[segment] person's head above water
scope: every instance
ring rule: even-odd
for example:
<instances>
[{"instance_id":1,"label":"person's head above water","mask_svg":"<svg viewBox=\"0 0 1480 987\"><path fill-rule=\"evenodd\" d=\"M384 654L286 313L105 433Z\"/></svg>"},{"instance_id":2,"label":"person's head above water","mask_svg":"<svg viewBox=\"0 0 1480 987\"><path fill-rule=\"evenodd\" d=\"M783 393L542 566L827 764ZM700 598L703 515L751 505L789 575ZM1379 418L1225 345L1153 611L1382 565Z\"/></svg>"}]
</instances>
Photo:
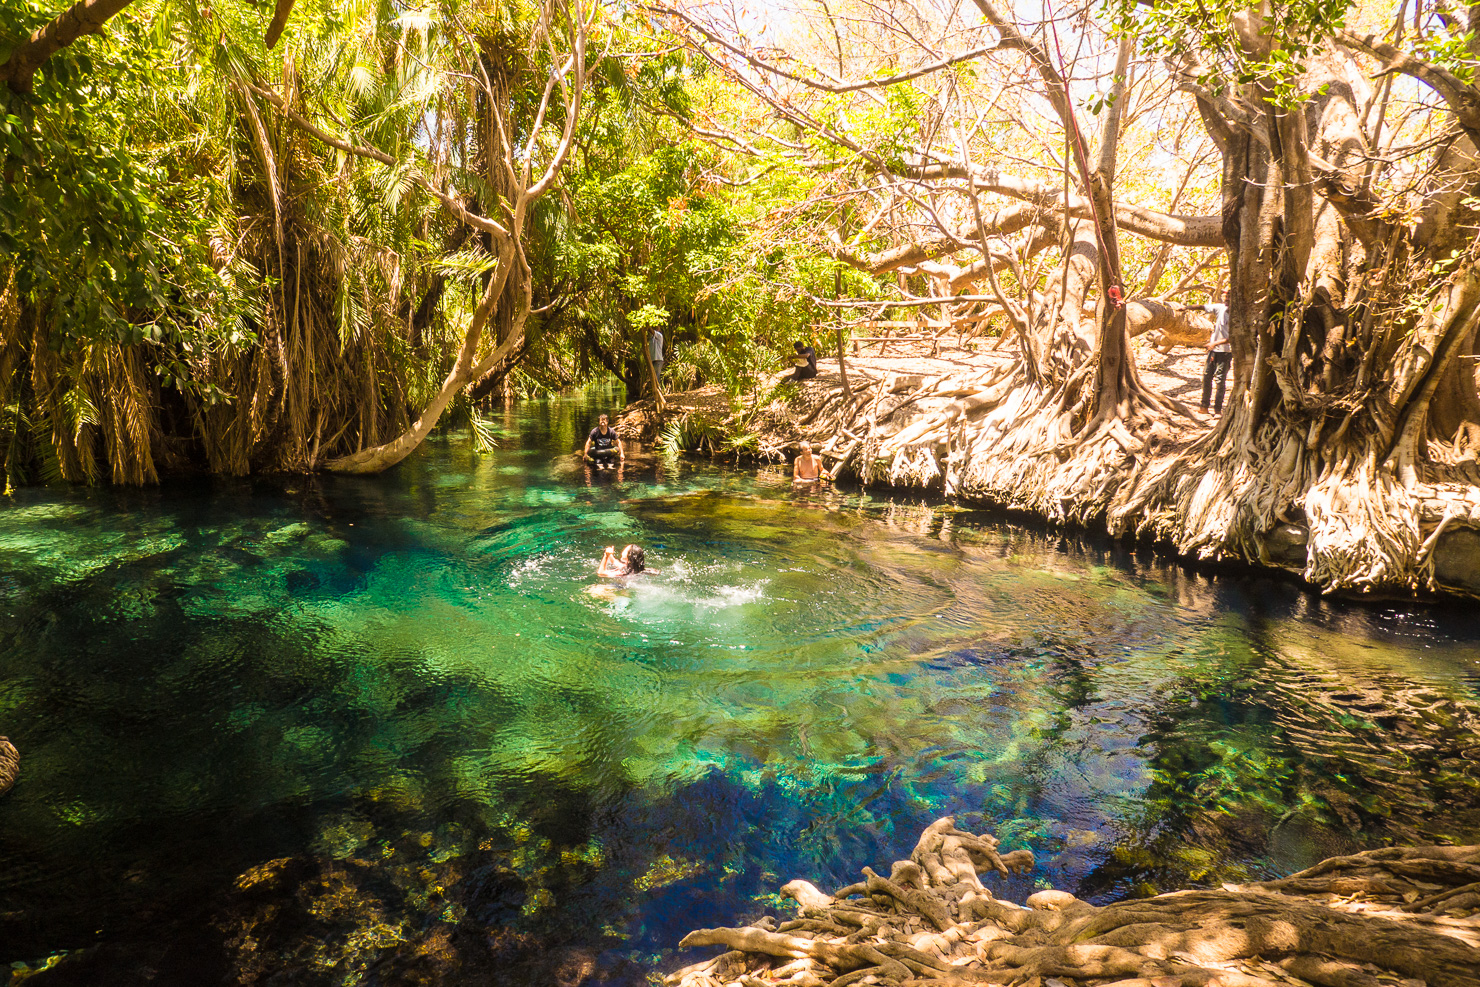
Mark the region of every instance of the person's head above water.
<instances>
[{"instance_id":1,"label":"person's head above water","mask_svg":"<svg viewBox=\"0 0 1480 987\"><path fill-rule=\"evenodd\" d=\"M646 571L644 548L634 544L627 544L620 553L616 553L613 546L606 547L600 567L600 574L606 576L618 576ZM615 567L619 562L621 569Z\"/></svg>"},{"instance_id":2,"label":"person's head above water","mask_svg":"<svg viewBox=\"0 0 1480 987\"><path fill-rule=\"evenodd\" d=\"M800 452L804 454L810 454L812 451L811 443L807 440L801 440L799 444Z\"/></svg>"}]
</instances>

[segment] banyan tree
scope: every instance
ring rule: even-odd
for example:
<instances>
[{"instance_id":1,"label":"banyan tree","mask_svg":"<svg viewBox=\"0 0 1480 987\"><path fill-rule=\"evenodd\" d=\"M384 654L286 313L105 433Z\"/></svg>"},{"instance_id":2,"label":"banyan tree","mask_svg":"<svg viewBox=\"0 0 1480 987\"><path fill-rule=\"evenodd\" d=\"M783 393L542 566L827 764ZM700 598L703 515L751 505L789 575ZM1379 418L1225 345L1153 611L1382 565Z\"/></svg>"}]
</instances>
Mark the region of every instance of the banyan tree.
<instances>
[{"instance_id":1,"label":"banyan tree","mask_svg":"<svg viewBox=\"0 0 1480 987\"><path fill-rule=\"evenodd\" d=\"M946 320L999 326L1011 366L932 386L951 401L919 401L904 417L843 401L816 426L861 435L853 463L866 482L917 483L1066 521L1105 523L1113 533L1152 535L1189 554L1288 562L1325 590L1413 592L1448 586L1478 592L1480 411L1475 363L1480 294L1476 241L1479 8L1405 2L1395 11L1333 4L1222 4L1173 0L1015 9L996 0L965 5L818 4L811 32L768 38L723 4L664 5L658 11L763 108L748 128L707 121L715 139L752 149L758 170L786 166L829 176L814 187L808 232L816 248L867 274L895 278L903 305L936 306ZM1200 303L1223 284L1230 290L1233 361L1228 408L1212 428L1141 379L1131 337L1187 318L1182 302ZM843 314L863 302L817 300Z\"/></svg>"},{"instance_id":2,"label":"banyan tree","mask_svg":"<svg viewBox=\"0 0 1480 987\"><path fill-rule=\"evenodd\" d=\"M569 303L553 273L561 180L578 127L593 125L588 75L613 46L610 27L591 45L600 6L560 0L511 4L445 1L422 8L282 0L274 6L226 1L208 8L150 0L79 0L52 13L12 0L0 20L0 376L0 487L31 480L152 484L167 472L381 471L410 453L456 404L464 420L520 366L538 383L571 384L558 351L574 349L558 331L534 338Z\"/></svg>"}]
</instances>

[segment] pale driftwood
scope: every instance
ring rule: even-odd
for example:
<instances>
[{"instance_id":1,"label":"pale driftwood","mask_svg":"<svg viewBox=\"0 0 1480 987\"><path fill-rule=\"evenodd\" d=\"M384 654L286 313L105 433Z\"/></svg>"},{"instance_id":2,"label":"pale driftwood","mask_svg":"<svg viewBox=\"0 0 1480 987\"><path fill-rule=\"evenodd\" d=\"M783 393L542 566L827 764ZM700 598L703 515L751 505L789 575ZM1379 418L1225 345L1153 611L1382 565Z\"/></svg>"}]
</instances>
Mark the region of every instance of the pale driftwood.
<instances>
[{"instance_id":1,"label":"pale driftwood","mask_svg":"<svg viewBox=\"0 0 1480 987\"><path fill-rule=\"evenodd\" d=\"M864 868L865 880L828 896L806 881L793 881L783 889L810 917L776 926L770 916L748 928L700 930L685 937L680 946L724 945L731 951L674 972L663 981L674 987L708 987L719 984L846 987L857 982L942 987L1060 983L1066 987L1373 987L1404 982L1439 987L1480 987L1480 919L1475 906L1480 847L1393 848L1336 858L1283 880L1213 891L1187 891L1097 908L1063 891L1041 890L1028 898L1028 908L995 899L979 882L962 879L961 858L951 847L994 857L1010 870L1027 859L1018 851L997 855L995 838L961 832L949 816L926 828L910 861L897 861L890 879ZM866 893L887 906L888 915L844 898Z\"/></svg>"}]
</instances>

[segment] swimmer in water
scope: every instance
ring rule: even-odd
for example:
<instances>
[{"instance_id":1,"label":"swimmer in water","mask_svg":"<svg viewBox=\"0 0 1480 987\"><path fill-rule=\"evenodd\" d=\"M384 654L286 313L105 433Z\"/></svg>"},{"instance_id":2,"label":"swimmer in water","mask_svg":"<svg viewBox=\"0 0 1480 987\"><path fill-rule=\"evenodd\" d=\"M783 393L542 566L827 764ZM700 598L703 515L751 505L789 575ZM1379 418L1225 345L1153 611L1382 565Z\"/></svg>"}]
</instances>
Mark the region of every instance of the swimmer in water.
<instances>
[{"instance_id":1,"label":"swimmer in water","mask_svg":"<svg viewBox=\"0 0 1480 987\"><path fill-rule=\"evenodd\" d=\"M598 421L598 425L589 432L583 451L583 461L594 462L597 469L611 470L618 468L618 463L625 463L625 452L621 441L616 432L609 427L608 415L600 414Z\"/></svg>"},{"instance_id":2,"label":"swimmer in water","mask_svg":"<svg viewBox=\"0 0 1480 987\"><path fill-rule=\"evenodd\" d=\"M813 455L810 443L804 439L800 444L800 452L794 461L793 484L798 486L812 484L822 480L830 480L831 478L827 471L822 468L820 460Z\"/></svg>"},{"instance_id":3,"label":"swimmer in water","mask_svg":"<svg viewBox=\"0 0 1480 987\"><path fill-rule=\"evenodd\" d=\"M633 544L625 545L619 557L614 553L614 546L606 546L602 560L598 565L597 574L604 577L622 577L642 573L655 573L656 571L645 566L645 549Z\"/></svg>"}]
</instances>

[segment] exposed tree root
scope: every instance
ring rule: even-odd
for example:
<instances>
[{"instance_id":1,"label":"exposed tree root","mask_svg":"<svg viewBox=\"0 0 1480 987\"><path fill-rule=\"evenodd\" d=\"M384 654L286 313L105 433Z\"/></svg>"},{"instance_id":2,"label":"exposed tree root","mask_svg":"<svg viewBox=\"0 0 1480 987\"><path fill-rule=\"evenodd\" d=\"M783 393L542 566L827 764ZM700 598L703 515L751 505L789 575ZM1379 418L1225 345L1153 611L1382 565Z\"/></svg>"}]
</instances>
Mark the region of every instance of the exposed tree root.
<instances>
[{"instance_id":1,"label":"exposed tree root","mask_svg":"<svg viewBox=\"0 0 1480 987\"><path fill-rule=\"evenodd\" d=\"M791 881L780 892L796 901L801 918L779 925L769 916L746 928L698 930L685 937L680 947L724 945L728 951L667 976L670 987L899 985L905 987L992 985L1155 987L1372 987L1383 986L1480 987L1480 847L1389 848L1330 860L1278 882L1182 892L1097 908L1062 891L1039 891L1023 907L994 898L979 876L1032 868L1032 855L1023 850L999 855L995 838L961 832L949 816L927 827L909 860L896 862L888 879L864 867L865 880L828 895L804 880Z\"/></svg>"}]
</instances>

